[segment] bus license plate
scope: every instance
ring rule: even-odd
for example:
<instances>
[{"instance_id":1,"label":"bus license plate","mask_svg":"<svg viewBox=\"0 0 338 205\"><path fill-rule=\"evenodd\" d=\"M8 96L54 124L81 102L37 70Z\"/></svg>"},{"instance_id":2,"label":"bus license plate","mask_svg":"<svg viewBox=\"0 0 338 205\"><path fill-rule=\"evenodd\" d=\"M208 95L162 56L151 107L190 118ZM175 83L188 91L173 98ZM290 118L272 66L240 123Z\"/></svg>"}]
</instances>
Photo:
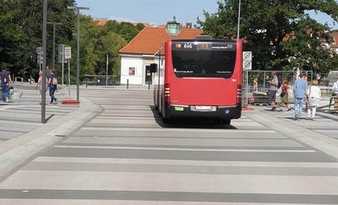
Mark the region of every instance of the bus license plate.
<instances>
[{"instance_id":1,"label":"bus license plate","mask_svg":"<svg viewBox=\"0 0 338 205\"><path fill-rule=\"evenodd\" d=\"M191 110L204 112L209 111L216 111L216 107L212 106L197 106L193 107L196 108Z\"/></svg>"}]
</instances>

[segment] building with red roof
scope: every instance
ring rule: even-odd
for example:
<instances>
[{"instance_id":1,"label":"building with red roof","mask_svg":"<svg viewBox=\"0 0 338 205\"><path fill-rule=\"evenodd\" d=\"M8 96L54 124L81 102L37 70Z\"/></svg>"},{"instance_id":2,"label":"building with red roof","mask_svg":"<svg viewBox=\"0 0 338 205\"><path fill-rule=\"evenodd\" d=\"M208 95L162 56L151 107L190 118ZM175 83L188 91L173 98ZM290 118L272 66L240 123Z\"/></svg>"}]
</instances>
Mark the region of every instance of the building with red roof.
<instances>
[{"instance_id":1,"label":"building with red roof","mask_svg":"<svg viewBox=\"0 0 338 205\"><path fill-rule=\"evenodd\" d=\"M335 50L338 55L338 30L335 30L331 32L331 34L333 38L333 42L331 46L334 50L335 48Z\"/></svg>"},{"instance_id":2,"label":"building with red roof","mask_svg":"<svg viewBox=\"0 0 338 205\"><path fill-rule=\"evenodd\" d=\"M140 85L146 85L146 66L158 62L158 58L156 56L163 46L166 41L170 39L193 39L200 35L203 32L199 29L191 28L191 26L181 27L176 35L170 35L168 32L168 27L163 26L157 27L152 27L148 26L138 33L135 38L131 40L129 44L128 44L119 51L121 58L121 76L120 80L121 84L126 84L129 80L129 84ZM161 62L162 67L163 62Z\"/></svg>"}]
</instances>

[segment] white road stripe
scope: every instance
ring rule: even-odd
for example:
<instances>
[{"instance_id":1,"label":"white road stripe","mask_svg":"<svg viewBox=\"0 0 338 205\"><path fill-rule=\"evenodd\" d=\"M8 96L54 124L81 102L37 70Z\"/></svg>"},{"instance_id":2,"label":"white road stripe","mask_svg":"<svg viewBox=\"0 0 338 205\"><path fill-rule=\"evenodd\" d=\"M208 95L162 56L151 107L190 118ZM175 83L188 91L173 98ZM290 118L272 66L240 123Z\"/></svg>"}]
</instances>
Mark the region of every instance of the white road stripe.
<instances>
[{"instance_id":1,"label":"white road stripe","mask_svg":"<svg viewBox=\"0 0 338 205\"><path fill-rule=\"evenodd\" d=\"M25 107L23 106L15 106L11 105L7 105L3 107L0 107L0 111L4 111L9 109L16 108Z\"/></svg>"},{"instance_id":2,"label":"white road stripe","mask_svg":"<svg viewBox=\"0 0 338 205\"><path fill-rule=\"evenodd\" d=\"M161 165L175 165L208 166L220 166L243 167L288 167L311 168L338 168L338 163L316 162L263 162L241 161L214 161L192 160L170 160L148 159L132 159L110 158L83 158L61 157L39 157L33 160L35 162L48 162L81 163L91 163L114 164L138 164Z\"/></svg>"},{"instance_id":3,"label":"white road stripe","mask_svg":"<svg viewBox=\"0 0 338 205\"><path fill-rule=\"evenodd\" d=\"M42 205L46 204L51 205L66 205L64 204L73 205L179 205L235 205L285 205L285 203L245 203L235 202L237 203L229 202L196 202L174 201L146 201L142 200L138 201L126 200L87 200L89 199L83 200L79 200L49 199L0 199L0 204L7 205ZM292 203L292 205L309 205L307 204ZM330 205L328 204L319 204L322 205ZM311 205L316 205L315 203Z\"/></svg>"},{"instance_id":4,"label":"white road stripe","mask_svg":"<svg viewBox=\"0 0 338 205\"><path fill-rule=\"evenodd\" d=\"M101 127L84 127L80 130L95 130L95 131L99 130L112 131L112 132L117 131L139 131L156 132L160 131L167 132L174 132L172 133L182 132L186 133L187 132L192 132L203 133L201 132L210 133L277 133L273 130L246 130L226 129L188 129L168 128L119 128Z\"/></svg>"},{"instance_id":5,"label":"white road stripe","mask_svg":"<svg viewBox=\"0 0 338 205\"><path fill-rule=\"evenodd\" d=\"M23 189L25 190L34 189L79 190L103 190L107 191L111 190L118 191L137 191L141 190L145 191L184 192L200 192L223 193L244 193L248 194L252 193L267 194L306 194L313 195L317 194L334 195L338 194L338 177L326 176L279 176L273 175L269 176L261 175L221 175L199 174L183 174L153 173L141 172L137 173L133 172L97 172L75 171L23 171L19 170L0 184L0 189Z\"/></svg>"},{"instance_id":6,"label":"white road stripe","mask_svg":"<svg viewBox=\"0 0 338 205\"><path fill-rule=\"evenodd\" d=\"M330 130L318 129L313 130L316 132L320 132L331 133L338 133L338 129L336 130Z\"/></svg>"},{"instance_id":7,"label":"white road stripe","mask_svg":"<svg viewBox=\"0 0 338 205\"><path fill-rule=\"evenodd\" d=\"M56 145L55 148L72 148L93 149L116 149L120 150L124 149L139 150L143 150L164 151L189 151L210 152L214 151L221 152L252 152L273 153L301 153L313 153L317 151L313 150L280 150L282 149L276 150L256 149L215 149L185 148L171 148L151 147L138 147L118 146L82 146L62 145Z\"/></svg>"}]
</instances>

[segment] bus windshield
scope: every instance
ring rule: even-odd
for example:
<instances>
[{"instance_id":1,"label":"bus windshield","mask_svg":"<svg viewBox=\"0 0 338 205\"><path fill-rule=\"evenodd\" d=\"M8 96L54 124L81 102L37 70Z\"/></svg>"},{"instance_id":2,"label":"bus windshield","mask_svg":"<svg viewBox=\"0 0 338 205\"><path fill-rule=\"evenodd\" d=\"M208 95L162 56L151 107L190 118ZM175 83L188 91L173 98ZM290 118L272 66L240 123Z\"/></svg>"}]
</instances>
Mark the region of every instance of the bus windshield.
<instances>
[{"instance_id":1,"label":"bus windshield","mask_svg":"<svg viewBox=\"0 0 338 205\"><path fill-rule=\"evenodd\" d=\"M173 65L174 71L177 77L218 77L229 78L233 74L236 58L236 51L234 43L216 42L174 42L172 51L173 59Z\"/></svg>"}]
</instances>

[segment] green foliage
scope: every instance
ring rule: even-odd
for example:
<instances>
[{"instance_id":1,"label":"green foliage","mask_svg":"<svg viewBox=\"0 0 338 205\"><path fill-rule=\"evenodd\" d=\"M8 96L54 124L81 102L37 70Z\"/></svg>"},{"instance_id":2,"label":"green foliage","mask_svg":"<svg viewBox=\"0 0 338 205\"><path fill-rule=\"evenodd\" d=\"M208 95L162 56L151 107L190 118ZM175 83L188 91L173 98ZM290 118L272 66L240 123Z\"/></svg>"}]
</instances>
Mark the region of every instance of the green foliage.
<instances>
[{"instance_id":1,"label":"green foliage","mask_svg":"<svg viewBox=\"0 0 338 205\"><path fill-rule=\"evenodd\" d=\"M19 1L9 1L1 0L0 3L0 61L0 65L3 69L4 67L12 69L16 63L16 59L20 56L16 51L21 48L18 46L22 43L22 39L24 35L23 29L17 24L14 23L20 20L20 15L19 11L15 5Z\"/></svg>"},{"instance_id":2,"label":"green foliage","mask_svg":"<svg viewBox=\"0 0 338 205\"><path fill-rule=\"evenodd\" d=\"M135 37L140 30L144 28L143 24L137 24L135 27L133 24L124 22L120 23L115 21L108 21L106 25L102 26L98 26L92 18L88 16L81 16L81 63L82 67L81 71L82 79L85 74L92 75L101 75L105 74L106 70L106 59L107 53L109 58L109 74L116 76L120 74L120 58L118 53L120 49L126 45L128 41Z\"/></svg>"},{"instance_id":3,"label":"green foliage","mask_svg":"<svg viewBox=\"0 0 338 205\"><path fill-rule=\"evenodd\" d=\"M254 58L253 65L255 69L292 69L299 67L304 69L319 70L323 72L338 66L336 62L337 55L330 50L326 48L325 44L330 44L332 40L327 33L328 29L327 25L322 25L309 18L306 12L309 10L313 10L325 12L337 21L338 19L338 3L334 0L246 0L242 0L241 15L241 25L240 30L241 36L247 40L246 49L253 51ZM218 2L218 12L213 14L205 12L205 21L200 23L204 31L209 34L216 37L226 37L232 39L236 37L237 28L238 0L224 0Z\"/></svg>"},{"instance_id":4,"label":"green foliage","mask_svg":"<svg viewBox=\"0 0 338 205\"><path fill-rule=\"evenodd\" d=\"M36 48L42 46L42 0L0 0L0 68L8 68L13 74L27 77L37 77L39 67L36 62ZM110 21L104 26L98 26L92 18L87 16L81 16L80 24L81 34L80 46L81 50L80 56L81 72L82 77L86 74L101 74L105 73L106 55L109 55L110 72L115 75L119 75L120 65L120 59L117 52L138 33L145 26L142 24L133 24L125 22L120 23L115 21ZM48 0L48 22L62 23L56 26L56 44L64 44L72 47L71 75L75 77L76 65L76 36L73 35L76 33L76 17L74 11L67 9L68 6L74 6L74 0ZM47 63L50 69L52 63L53 29L53 25L48 25L47 30L48 34L47 51ZM57 64L55 68L56 73L61 76L61 65Z\"/></svg>"},{"instance_id":5,"label":"green foliage","mask_svg":"<svg viewBox=\"0 0 338 205\"><path fill-rule=\"evenodd\" d=\"M109 20L105 26L106 29L112 32L114 32L118 34L127 41L129 42L130 41L144 28L144 25L140 23L135 25L132 24L127 22L122 22L120 23L114 20Z\"/></svg>"},{"instance_id":6,"label":"green foliage","mask_svg":"<svg viewBox=\"0 0 338 205\"><path fill-rule=\"evenodd\" d=\"M42 0L0 0L0 40L1 44L0 49L0 66L10 69L12 73L27 77L36 77L39 68L36 63L36 48L42 45ZM68 6L72 6L75 2L72 0L49 0L48 13L48 21L63 23L57 29L56 39L57 43L69 43L72 39L72 28L74 25L74 14L66 8ZM48 62L51 62L52 52L52 26L48 26L48 39L49 39L47 52Z\"/></svg>"}]
</instances>

